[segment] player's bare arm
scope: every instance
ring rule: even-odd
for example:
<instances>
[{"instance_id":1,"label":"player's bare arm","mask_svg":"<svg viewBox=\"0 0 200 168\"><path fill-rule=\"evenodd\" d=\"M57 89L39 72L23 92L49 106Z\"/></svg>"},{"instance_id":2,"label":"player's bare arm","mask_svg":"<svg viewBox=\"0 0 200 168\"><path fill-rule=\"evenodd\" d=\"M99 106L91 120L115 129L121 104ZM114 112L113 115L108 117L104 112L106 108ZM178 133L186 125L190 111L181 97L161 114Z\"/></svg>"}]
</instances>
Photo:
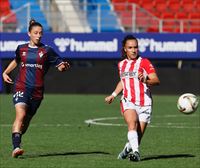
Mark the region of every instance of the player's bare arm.
<instances>
[{"instance_id":1,"label":"player's bare arm","mask_svg":"<svg viewBox=\"0 0 200 168\"><path fill-rule=\"evenodd\" d=\"M8 74L14 69L16 68L17 64L16 60L14 59L8 66L5 70L2 75L3 76L3 80L8 83L13 84L13 80L10 78Z\"/></svg>"},{"instance_id":2,"label":"player's bare arm","mask_svg":"<svg viewBox=\"0 0 200 168\"><path fill-rule=\"evenodd\" d=\"M114 91L111 95L106 97L105 100L106 103L111 104L114 100L114 99L123 89L123 87L121 81L119 81L117 85L115 90Z\"/></svg>"},{"instance_id":3,"label":"player's bare arm","mask_svg":"<svg viewBox=\"0 0 200 168\"><path fill-rule=\"evenodd\" d=\"M139 80L145 83L149 86L159 85L160 83L160 81L156 73L153 73L149 74L146 78L141 74L139 74Z\"/></svg>"}]
</instances>

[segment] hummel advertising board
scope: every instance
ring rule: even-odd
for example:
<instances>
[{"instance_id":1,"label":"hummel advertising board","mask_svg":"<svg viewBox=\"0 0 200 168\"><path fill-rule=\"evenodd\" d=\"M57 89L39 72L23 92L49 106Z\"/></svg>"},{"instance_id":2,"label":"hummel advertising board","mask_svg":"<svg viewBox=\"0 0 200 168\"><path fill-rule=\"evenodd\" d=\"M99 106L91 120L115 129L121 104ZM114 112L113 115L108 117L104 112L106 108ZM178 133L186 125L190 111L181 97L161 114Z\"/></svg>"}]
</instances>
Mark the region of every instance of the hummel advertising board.
<instances>
[{"instance_id":1,"label":"hummel advertising board","mask_svg":"<svg viewBox=\"0 0 200 168\"><path fill-rule=\"evenodd\" d=\"M122 46L121 42L127 34L123 33L88 33L84 34L74 33L45 33L42 39L43 43L52 47L61 57L73 59L119 59L121 56L121 50ZM146 33L132 34L139 39L139 47L140 55L144 57L155 59L200 59L200 34L168 34ZM0 58L14 58L17 45L28 42L29 38L26 33L0 33Z\"/></svg>"}]
</instances>

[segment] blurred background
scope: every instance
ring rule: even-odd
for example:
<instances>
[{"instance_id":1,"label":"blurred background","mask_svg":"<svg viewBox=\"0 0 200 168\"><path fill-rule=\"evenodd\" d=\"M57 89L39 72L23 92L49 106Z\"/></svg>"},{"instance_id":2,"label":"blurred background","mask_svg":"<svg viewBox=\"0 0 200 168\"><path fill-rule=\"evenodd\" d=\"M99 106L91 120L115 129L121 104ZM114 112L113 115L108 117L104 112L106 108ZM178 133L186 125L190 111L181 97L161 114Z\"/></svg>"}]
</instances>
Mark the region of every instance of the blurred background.
<instances>
[{"instance_id":1,"label":"blurred background","mask_svg":"<svg viewBox=\"0 0 200 168\"><path fill-rule=\"evenodd\" d=\"M119 79L117 68L117 64L120 60L121 54L121 41L126 34L133 34L138 38L140 47L140 54L145 57L149 58L155 66L161 82L160 86L153 88L153 93L158 94L180 94L190 92L200 95L200 28L200 0L0 0L0 72L3 71L8 64L15 56L14 52L18 44L23 43L28 41L27 30L30 19L33 18L44 26L44 33L43 42L53 47L58 54L71 63L71 69L63 75L52 68L46 76L46 93L82 93L87 94L94 93L107 94L112 92ZM1 77L0 84L0 91L3 93L10 93L13 86L3 84ZM10 75L15 76L17 71Z\"/></svg>"}]
</instances>

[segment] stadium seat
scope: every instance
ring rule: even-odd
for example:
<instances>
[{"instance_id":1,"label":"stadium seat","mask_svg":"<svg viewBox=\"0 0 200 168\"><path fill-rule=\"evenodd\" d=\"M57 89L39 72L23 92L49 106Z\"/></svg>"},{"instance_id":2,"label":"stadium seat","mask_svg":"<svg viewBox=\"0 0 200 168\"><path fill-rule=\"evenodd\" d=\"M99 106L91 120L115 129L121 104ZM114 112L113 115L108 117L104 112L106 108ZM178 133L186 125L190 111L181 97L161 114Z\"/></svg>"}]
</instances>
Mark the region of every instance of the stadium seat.
<instances>
[{"instance_id":1,"label":"stadium seat","mask_svg":"<svg viewBox=\"0 0 200 168\"><path fill-rule=\"evenodd\" d=\"M9 1L7 0L0 0L0 19L2 19L3 24L1 28L3 29L1 30L0 31L11 32L16 31L16 26L17 22L15 13L11 10Z\"/></svg>"},{"instance_id":2,"label":"stadium seat","mask_svg":"<svg viewBox=\"0 0 200 168\"><path fill-rule=\"evenodd\" d=\"M185 12L178 12L175 14L175 18L180 19L188 19L188 14Z\"/></svg>"},{"instance_id":3,"label":"stadium seat","mask_svg":"<svg viewBox=\"0 0 200 168\"><path fill-rule=\"evenodd\" d=\"M44 31L51 31L51 27L48 24L44 14L40 8L40 7L37 0L22 0L18 1L14 0L10 0L10 2L12 9L17 10L18 10L17 14L16 12L16 17L19 24L18 23L18 27L19 31L24 32L28 31L27 30L27 19L29 19L28 17L26 20L27 14L27 7L25 7L20 9L20 8L21 7L29 2L31 4L30 9L30 17L33 18L39 22L43 25Z\"/></svg>"},{"instance_id":4,"label":"stadium seat","mask_svg":"<svg viewBox=\"0 0 200 168\"><path fill-rule=\"evenodd\" d=\"M182 0L182 3L185 4L193 3L195 1L193 0Z\"/></svg>"},{"instance_id":5,"label":"stadium seat","mask_svg":"<svg viewBox=\"0 0 200 168\"><path fill-rule=\"evenodd\" d=\"M117 11L125 11L127 8L127 4L125 3L115 3L113 4L115 11L119 12Z\"/></svg>"},{"instance_id":6,"label":"stadium seat","mask_svg":"<svg viewBox=\"0 0 200 168\"><path fill-rule=\"evenodd\" d=\"M164 12L161 14L161 18L166 19L174 19L174 14L170 12Z\"/></svg>"},{"instance_id":7,"label":"stadium seat","mask_svg":"<svg viewBox=\"0 0 200 168\"><path fill-rule=\"evenodd\" d=\"M194 3L183 3L182 7L184 12L188 12L188 13L194 10L195 8Z\"/></svg>"},{"instance_id":8,"label":"stadium seat","mask_svg":"<svg viewBox=\"0 0 200 168\"><path fill-rule=\"evenodd\" d=\"M200 27L191 27L190 30L191 33L199 33L200 31Z\"/></svg>"},{"instance_id":9,"label":"stadium seat","mask_svg":"<svg viewBox=\"0 0 200 168\"><path fill-rule=\"evenodd\" d=\"M168 6L169 10L173 11L171 12L176 12L181 10L182 7L180 3L173 2L169 2Z\"/></svg>"},{"instance_id":10,"label":"stadium seat","mask_svg":"<svg viewBox=\"0 0 200 168\"><path fill-rule=\"evenodd\" d=\"M169 3L180 3L180 0L168 0Z\"/></svg>"},{"instance_id":11,"label":"stadium seat","mask_svg":"<svg viewBox=\"0 0 200 168\"><path fill-rule=\"evenodd\" d=\"M157 3L156 2L155 7L158 12L162 12L167 11L168 7L169 6L165 3Z\"/></svg>"},{"instance_id":12,"label":"stadium seat","mask_svg":"<svg viewBox=\"0 0 200 168\"><path fill-rule=\"evenodd\" d=\"M91 7L87 9L87 15L88 21L93 32L98 32L99 29L102 32L122 32L123 30L123 29L120 24L119 25L118 19L116 14L118 12L123 10L126 6L117 7L118 11L117 9L116 13L115 12L112 11L110 3L106 0L91 0L87 2L91 4L90 5L94 7L94 8ZM100 21L100 29L98 26L99 21L98 20L98 15L99 13L96 5L98 4L101 5L100 8L101 9L100 16L101 20ZM116 6L117 5L114 5L114 10ZM116 0L114 3L114 4L116 3L117 4Z\"/></svg>"},{"instance_id":13,"label":"stadium seat","mask_svg":"<svg viewBox=\"0 0 200 168\"><path fill-rule=\"evenodd\" d=\"M137 14L136 16L136 22L137 26L141 26L144 25L148 27L146 23L148 19L149 21L147 22L155 21L151 17L155 16L159 19L163 19L163 27L165 32L180 32L181 24L181 22L184 23L184 32L188 32L190 31L190 27L198 27L192 24L194 19L195 20L200 19L200 0L125 0L126 3L136 3L141 8L145 9L148 12L144 12L144 10L139 10L135 12L140 12L149 13L145 20L144 18L143 20L144 16L139 16L142 14ZM130 26L131 28L132 24L132 16L131 12L128 14L122 14L126 11L131 9L130 8L126 8L124 6L120 12L120 18L122 25ZM158 24L157 22L156 26L152 26L148 28L147 29L148 32L158 32ZM191 26L189 25L188 24L189 20L191 22ZM186 23L187 21L187 26L185 25Z\"/></svg>"},{"instance_id":14,"label":"stadium seat","mask_svg":"<svg viewBox=\"0 0 200 168\"><path fill-rule=\"evenodd\" d=\"M159 32L159 28L157 27L152 26L148 28L147 31L148 32L156 33Z\"/></svg>"},{"instance_id":15,"label":"stadium seat","mask_svg":"<svg viewBox=\"0 0 200 168\"><path fill-rule=\"evenodd\" d=\"M200 19L200 13L198 12L192 12L190 13L189 14L189 18L192 19Z\"/></svg>"},{"instance_id":16,"label":"stadium seat","mask_svg":"<svg viewBox=\"0 0 200 168\"><path fill-rule=\"evenodd\" d=\"M127 0L127 2L131 3L135 3L139 4L140 0Z\"/></svg>"}]
</instances>

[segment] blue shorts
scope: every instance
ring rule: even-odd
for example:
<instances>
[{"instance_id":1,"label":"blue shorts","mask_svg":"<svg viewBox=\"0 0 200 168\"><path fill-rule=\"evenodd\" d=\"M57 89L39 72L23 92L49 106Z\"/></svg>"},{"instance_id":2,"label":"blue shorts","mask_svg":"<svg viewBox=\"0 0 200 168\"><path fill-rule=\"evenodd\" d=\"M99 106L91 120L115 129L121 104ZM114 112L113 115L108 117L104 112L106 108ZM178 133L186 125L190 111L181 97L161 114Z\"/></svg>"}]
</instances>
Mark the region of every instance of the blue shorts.
<instances>
[{"instance_id":1,"label":"blue shorts","mask_svg":"<svg viewBox=\"0 0 200 168\"><path fill-rule=\"evenodd\" d=\"M26 90L28 91L22 92L24 91L18 91L14 93L13 97L13 101L14 105L19 104L24 104L28 106L27 114L33 116L36 112L40 105L42 100L40 97L40 99L34 98L32 97L30 91Z\"/></svg>"}]
</instances>

